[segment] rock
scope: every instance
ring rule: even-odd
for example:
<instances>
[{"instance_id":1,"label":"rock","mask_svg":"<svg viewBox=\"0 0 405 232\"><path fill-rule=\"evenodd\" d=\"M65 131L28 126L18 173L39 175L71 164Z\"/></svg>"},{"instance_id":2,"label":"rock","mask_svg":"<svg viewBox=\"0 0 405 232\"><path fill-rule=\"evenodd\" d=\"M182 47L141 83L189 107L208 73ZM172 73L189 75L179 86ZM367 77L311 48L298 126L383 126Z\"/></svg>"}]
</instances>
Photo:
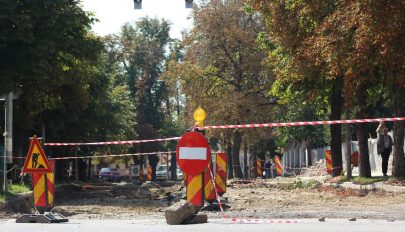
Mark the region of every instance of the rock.
<instances>
[{"instance_id":1,"label":"rock","mask_svg":"<svg viewBox=\"0 0 405 232\"><path fill-rule=\"evenodd\" d=\"M349 221L356 221L356 218L348 218Z\"/></svg>"},{"instance_id":2,"label":"rock","mask_svg":"<svg viewBox=\"0 0 405 232\"><path fill-rule=\"evenodd\" d=\"M196 208L194 207L189 203L185 201L179 201L166 209L165 212L165 216L167 224L172 225L179 225L181 224L187 219L194 215L195 213Z\"/></svg>"},{"instance_id":3,"label":"rock","mask_svg":"<svg viewBox=\"0 0 405 232\"><path fill-rule=\"evenodd\" d=\"M33 200L32 193L28 194L25 194L21 196L10 200L4 204L0 206L0 211L3 211L17 213L31 213L33 210Z\"/></svg>"},{"instance_id":4,"label":"rock","mask_svg":"<svg viewBox=\"0 0 405 232\"><path fill-rule=\"evenodd\" d=\"M318 220L318 221L323 222L324 222L326 218L324 217L320 217Z\"/></svg>"},{"instance_id":5,"label":"rock","mask_svg":"<svg viewBox=\"0 0 405 232\"><path fill-rule=\"evenodd\" d=\"M182 224L196 224L207 223L208 218L207 215L203 214L198 214L200 215L194 215L186 219Z\"/></svg>"}]
</instances>

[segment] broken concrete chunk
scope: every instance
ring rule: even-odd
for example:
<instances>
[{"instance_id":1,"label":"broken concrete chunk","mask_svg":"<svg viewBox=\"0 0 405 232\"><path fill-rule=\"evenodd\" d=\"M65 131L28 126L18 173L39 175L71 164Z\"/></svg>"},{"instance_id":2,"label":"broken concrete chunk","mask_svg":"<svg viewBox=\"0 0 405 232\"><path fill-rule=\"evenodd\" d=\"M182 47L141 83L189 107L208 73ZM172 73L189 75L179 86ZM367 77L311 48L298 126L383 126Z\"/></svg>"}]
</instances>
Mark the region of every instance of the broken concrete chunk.
<instances>
[{"instance_id":1,"label":"broken concrete chunk","mask_svg":"<svg viewBox=\"0 0 405 232\"><path fill-rule=\"evenodd\" d=\"M189 218L195 214L195 210L193 206L189 203L183 200L176 203L169 207L165 210L165 216L167 224L172 225L178 225L182 224L185 220Z\"/></svg>"}]
</instances>

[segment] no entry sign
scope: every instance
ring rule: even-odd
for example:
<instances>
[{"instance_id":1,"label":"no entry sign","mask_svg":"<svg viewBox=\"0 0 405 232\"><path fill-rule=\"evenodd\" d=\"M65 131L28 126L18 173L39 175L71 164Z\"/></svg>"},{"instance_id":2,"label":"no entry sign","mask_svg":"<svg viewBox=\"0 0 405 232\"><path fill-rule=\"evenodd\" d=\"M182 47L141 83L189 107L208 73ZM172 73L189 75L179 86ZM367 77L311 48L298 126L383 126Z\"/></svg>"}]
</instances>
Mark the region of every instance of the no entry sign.
<instances>
[{"instance_id":1,"label":"no entry sign","mask_svg":"<svg viewBox=\"0 0 405 232\"><path fill-rule=\"evenodd\" d=\"M201 173L207 168L210 158L210 148L207 140L204 135L198 132L188 132L183 135L178 143L176 151L176 157L180 168L186 173L190 175L196 175Z\"/></svg>"}]
</instances>

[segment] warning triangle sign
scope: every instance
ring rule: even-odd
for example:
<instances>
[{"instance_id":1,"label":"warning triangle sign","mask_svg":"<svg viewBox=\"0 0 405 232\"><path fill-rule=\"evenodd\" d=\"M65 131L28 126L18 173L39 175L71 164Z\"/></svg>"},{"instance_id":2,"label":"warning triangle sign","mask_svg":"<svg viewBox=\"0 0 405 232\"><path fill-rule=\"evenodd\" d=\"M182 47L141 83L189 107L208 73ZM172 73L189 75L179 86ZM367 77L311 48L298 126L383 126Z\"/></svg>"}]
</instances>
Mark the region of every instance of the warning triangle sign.
<instances>
[{"instance_id":1,"label":"warning triangle sign","mask_svg":"<svg viewBox=\"0 0 405 232\"><path fill-rule=\"evenodd\" d=\"M24 165L22 172L25 173L53 173L52 167L51 166L36 136L34 135L33 139L31 141L30 146Z\"/></svg>"}]
</instances>

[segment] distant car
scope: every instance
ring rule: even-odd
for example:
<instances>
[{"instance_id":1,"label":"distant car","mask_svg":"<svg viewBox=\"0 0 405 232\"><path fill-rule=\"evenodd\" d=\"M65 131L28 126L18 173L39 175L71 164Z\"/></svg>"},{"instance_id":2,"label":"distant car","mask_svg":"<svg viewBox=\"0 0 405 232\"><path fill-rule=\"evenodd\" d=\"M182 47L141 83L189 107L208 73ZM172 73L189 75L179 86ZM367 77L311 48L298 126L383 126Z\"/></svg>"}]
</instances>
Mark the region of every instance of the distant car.
<instances>
[{"instance_id":1,"label":"distant car","mask_svg":"<svg viewBox=\"0 0 405 232\"><path fill-rule=\"evenodd\" d=\"M167 178L171 179L171 172L167 173L168 172L167 167L166 165L158 165L156 168L156 179L159 180L167 180ZM178 167L177 169L177 180L181 180L183 177L183 172Z\"/></svg>"},{"instance_id":2,"label":"distant car","mask_svg":"<svg viewBox=\"0 0 405 232\"><path fill-rule=\"evenodd\" d=\"M121 181L121 177L119 172L115 169L109 168L102 168L100 171L99 175L99 179L113 182L119 182Z\"/></svg>"}]
</instances>

